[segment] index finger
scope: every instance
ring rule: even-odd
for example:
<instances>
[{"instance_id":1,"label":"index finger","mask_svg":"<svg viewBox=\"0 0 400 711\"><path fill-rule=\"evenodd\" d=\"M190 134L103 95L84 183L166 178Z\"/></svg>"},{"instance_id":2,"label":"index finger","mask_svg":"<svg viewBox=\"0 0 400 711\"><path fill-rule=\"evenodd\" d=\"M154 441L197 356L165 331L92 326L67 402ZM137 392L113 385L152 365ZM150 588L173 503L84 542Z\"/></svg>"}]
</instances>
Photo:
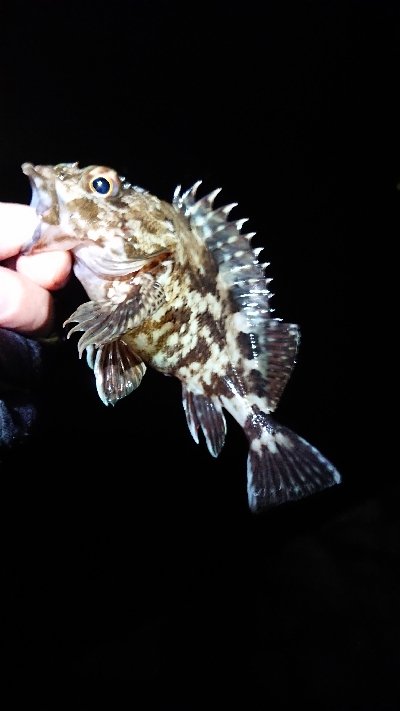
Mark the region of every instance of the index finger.
<instances>
[{"instance_id":1,"label":"index finger","mask_svg":"<svg viewBox=\"0 0 400 711\"><path fill-rule=\"evenodd\" d=\"M30 240L39 222L39 219L34 208L27 205L10 203L0 203L0 261L19 253L21 246Z\"/></svg>"}]
</instances>

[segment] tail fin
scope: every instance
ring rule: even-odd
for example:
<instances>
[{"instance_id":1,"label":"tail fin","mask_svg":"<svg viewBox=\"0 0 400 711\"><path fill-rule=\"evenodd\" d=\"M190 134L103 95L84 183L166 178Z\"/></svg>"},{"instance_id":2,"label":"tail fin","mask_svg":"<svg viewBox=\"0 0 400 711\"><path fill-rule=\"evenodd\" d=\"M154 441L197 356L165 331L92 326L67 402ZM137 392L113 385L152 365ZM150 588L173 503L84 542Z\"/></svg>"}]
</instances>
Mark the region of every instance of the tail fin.
<instances>
[{"instance_id":1,"label":"tail fin","mask_svg":"<svg viewBox=\"0 0 400 711\"><path fill-rule=\"evenodd\" d=\"M271 416L260 413L249 417L244 428L249 442L249 450L247 470L248 484L248 497L250 509L256 514L269 507L307 496L341 481L340 474L335 468L316 448L287 428L276 423Z\"/></svg>"}]
</instances>

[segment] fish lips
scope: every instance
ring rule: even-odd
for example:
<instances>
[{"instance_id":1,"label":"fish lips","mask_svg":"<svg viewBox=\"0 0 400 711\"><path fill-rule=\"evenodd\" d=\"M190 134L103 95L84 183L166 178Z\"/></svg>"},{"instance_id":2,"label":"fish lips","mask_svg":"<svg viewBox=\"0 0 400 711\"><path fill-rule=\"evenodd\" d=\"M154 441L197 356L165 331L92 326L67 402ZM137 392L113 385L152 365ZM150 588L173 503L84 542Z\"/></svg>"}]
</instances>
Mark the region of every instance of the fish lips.
<instances>
[{"instance_id":1,"label":"fish lips","mask_svg":"<svg viewBox=\"0 0 400 711\"><path fill-rule=\"evenodd\" d=\"M55 191L49 191L50 175L42 175L43 168L36 167L30 163L24 163L22 166L22 171L29 179L32 192L30 206L35 208L37 215L42 219L52 206L52 197L51 193ZM30 240L21 247L21 254L26 255L32 254L39 251L42 251L44 246L42 236L44 225L42 221L37 226Z\"/></svg>"},{"instance_id":2,"label":"fish lips","mask_svg":"<svg viewBox=\"0 0 400 711\"><path fill-rule=\"evenodd\" d=\"M32 191L30 206L35 208L37 214L41 219L30 240L21 247L21 254L28 255L46 251L65 251L73 248L81 242L74 232L63 227L59 224L58 196L56 190L53 167L49 166L34 166L30 163L24 163L21 170L29 178Z\"/></svg>"},{"instance_id":3,"label":"fish lips","mask_svg":"<svg viewBox=\"0 0 400 711\"><path fill-rule=\"evenodd\" d=\"M30 206L35 208L38 216L43 217L54 205L55 188L54 183L54 176L46 166L34 166L30 163L24 163L22 166L22 171L29 179L32 191Z\"/></svg>"}]
</instances>

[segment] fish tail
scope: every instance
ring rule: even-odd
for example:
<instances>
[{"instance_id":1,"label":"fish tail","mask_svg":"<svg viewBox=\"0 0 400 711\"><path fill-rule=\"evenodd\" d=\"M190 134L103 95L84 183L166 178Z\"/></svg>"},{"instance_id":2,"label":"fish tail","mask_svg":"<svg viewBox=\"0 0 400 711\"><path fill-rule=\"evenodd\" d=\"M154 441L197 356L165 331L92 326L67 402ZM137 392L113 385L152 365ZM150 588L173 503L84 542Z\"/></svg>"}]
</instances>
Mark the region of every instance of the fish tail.
<instances>
[{"instance_id":1,"label":"fish tail","mask_svg":"<svg viewBox=\"0 0 400 711\"><path fill-rule=\"evenodd\" d=\"M248 417L244 429L249 442L249 451L247 467L247 484L249 505L254 514L272 506L299 499L340 482L341 478L339 473L335 468L316 448L287 428L279 424L269 415L259 412Z\"/></svg>"}]
</instances>

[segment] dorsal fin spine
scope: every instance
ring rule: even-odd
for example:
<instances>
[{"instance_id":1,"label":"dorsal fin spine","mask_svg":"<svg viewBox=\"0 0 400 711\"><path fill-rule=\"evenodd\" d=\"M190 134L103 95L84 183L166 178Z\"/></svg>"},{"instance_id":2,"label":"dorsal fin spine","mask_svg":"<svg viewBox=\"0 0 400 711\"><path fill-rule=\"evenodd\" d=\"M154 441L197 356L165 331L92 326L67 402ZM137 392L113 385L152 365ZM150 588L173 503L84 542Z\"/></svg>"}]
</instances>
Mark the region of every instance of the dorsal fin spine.
<instances>
[{"instance_id":1,"label":"dorsal fin spine","mask_svg":"<svg viewBox=\"0 0 400 711\"><path fill-rule=\"evenodd\" d=\"M259 264L258 257L263 247L251 248L251 241L256 232L244 234L240 231L246 221L245 217L235 221L228 221L228 215L238 203L233 203L213 210L214 201L221 189L214 191L196 201L195 196L199 182L179 197L180 191L176 192L173 203L177 211L183 212L188 219L190 227L195 230L203 240L218 266L219 272L232 296L246 317L252 344L259 343L253 355L264 372L259 356L259 349L265 341L266 328L271 318L272 310L269 305L269 300L272 296L268 286L272 279L265 280L264 270L269 263Z\"/></svg>"}]
</instances>

